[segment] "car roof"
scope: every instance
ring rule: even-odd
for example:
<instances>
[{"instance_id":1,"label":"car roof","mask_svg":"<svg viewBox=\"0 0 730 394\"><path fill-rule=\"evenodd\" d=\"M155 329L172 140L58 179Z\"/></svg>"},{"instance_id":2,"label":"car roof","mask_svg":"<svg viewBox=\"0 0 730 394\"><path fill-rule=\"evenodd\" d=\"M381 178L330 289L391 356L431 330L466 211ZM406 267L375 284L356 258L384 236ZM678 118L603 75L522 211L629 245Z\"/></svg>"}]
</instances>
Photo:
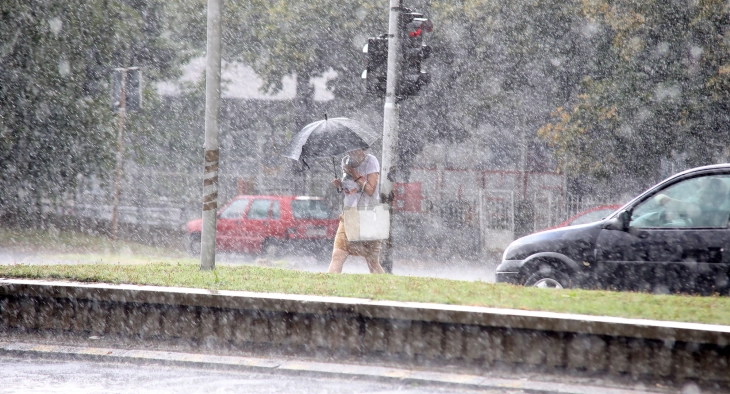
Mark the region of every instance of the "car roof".
<instances>
[{"instance_id":1,"label":"car roof","mask_svg":"<svg viewBox=\"0 0 730 394\"><path fill-rule=\"evenodd\" d=\"M669 179L691 173L717 169L726 169L730 170L730 163L722 163L720 164L716 164L698 167L693 168L683 171L671 176L666 179Z\"/></svg>"},{"instance_id":2,"label":"car roof","mask_svg":"<svg viewBox=\"0 0 730 394\"><path fill-rule=\"evenodd\" d=\"M730 163L722 163L718 164L696 167L674 174L650 187L623 205L622 208L625 208L633 204L637 201L642 200L647 195L652 193L656 190L663 187L667 184L672 183L676 180L697 174L707 173L711 173L715 171L730 172Z\"/></svg>"},{"instance_id":3,"label":"car roof","mask_svg":"<svg viewBox=\"0 0 730 394\"><path fill-rule=\"evenodd\" d=\"M257 199L255 198L264 199L270 199L293 200L324 200L320 197L310 196L292 196L288 195L284 196L280 195L238 195L233 199Z\"/></svg>"}]
</instances>

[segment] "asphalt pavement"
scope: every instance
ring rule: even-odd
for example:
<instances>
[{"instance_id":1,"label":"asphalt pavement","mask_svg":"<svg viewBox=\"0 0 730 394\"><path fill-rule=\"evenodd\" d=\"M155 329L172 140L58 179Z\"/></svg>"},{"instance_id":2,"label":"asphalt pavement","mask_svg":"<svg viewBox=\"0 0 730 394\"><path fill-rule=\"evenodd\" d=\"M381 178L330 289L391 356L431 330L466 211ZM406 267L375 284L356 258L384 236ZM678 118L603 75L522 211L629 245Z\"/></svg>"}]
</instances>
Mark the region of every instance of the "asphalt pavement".
<instances>
[{"instance_id":1,"label":"asphalt pavement","mask_svg":"<svg viewBox=\"0 0 730 394\"><path fill-rule=\"evenodd\" d=\"M433 277L438 278L460 280L494 282L496 267L499 263L501 256L495 253L483 256L466 258L458 256L440 257L424 257L416 255L410 257L404 253L394 259L393 274L405 276ZM290 269L313 272L326 272L330 262L306 253L291 253L274 257L270 256L239 253L225 253L219 252L216 256L216 264L223 265L255 265ZM75 264L80 262L89 263L88 259L81 261L73 255L25 250L0 250L0 265L15 264ZM352 256L347 258L342 273L369 273L364 258ZM115 261L110 255L109 261Z\"/></svg>"},{"instance_id":2,"label":"asphalt pavement","mask_svg":"<svg viewBox=\"0 0 730 394\"><path fill-rule=\"evenodd\" d=\"M302 376L241 371L218 371L203 367L190 367L174 365L134 364L129 363L82 360L63 360L43 358L28 358L9 356L0 356L0 393L67 393L71 394L94 393L175 393L187 394L234 393L338 393L474 393L474 389L431 386L421 383L380 382L348 378ZM487 389L479 392L496 394L508 392L501 389Z\"/></svg>"},{"instance_id":3,"label":"asphalt pavement","mask_svg":"<svg viewBox=\"0 0 730 394\"><path fill-rule=\"evenodd\" d=\"M434 277L439 278L460 280L494 282L495 278L495 270L500 260L494 256L488 256L480 259L474 258L467 259L463 258L437 259L419 257L394 259L393 274L405 276ZM291 254L273 258L268 256L255 256L231 253L218 253L216 263L234 265L251 264L314 272L326 272L329 262L312 256ZM367 265L363 257L351 256L344 262L343 273L369 273Z\"/></svg>"},{"instance_id":4,"label":"asphalt pavement","mask_svg":"<svg viewBox=\"0 0 730 394\"><path fill-rule=\"evenodd\" d=\"M679 388L659 385L646 386L642 383L629 380L622 382L604 380L600 377L562 376L495 369L465 371L448 367L428 369L371 363L356 359L343 363L324 359L300 358L255 354L229 349L196 349L188 344L134 340L115 337L85 337L68 334L55 336L40 333L9 331L1 331L0 336L0 393L295 393L470 393L505 394L538 393L575 394L627 394L668 393L697 394L704 393L698 386L688 385Z\"/></svg>"}]
</instances>

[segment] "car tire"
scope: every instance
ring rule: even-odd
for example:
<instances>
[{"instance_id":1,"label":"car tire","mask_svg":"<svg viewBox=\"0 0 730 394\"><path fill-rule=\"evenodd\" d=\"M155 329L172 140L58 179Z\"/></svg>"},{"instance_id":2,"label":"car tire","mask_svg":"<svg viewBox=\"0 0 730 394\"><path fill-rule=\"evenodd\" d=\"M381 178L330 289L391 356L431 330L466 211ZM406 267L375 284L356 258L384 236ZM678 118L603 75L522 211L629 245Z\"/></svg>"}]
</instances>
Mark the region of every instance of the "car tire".
<instances>
[{"instance_id":1,"label":"car tire","mask_svg":"<svg viewBox=\"0 0 730 394\"><path fill-rule=\"evenodd\" d=\"M283 250L281 243L274 239L267 239L263 241L261 250L263 255L274 258L281 257Z\"/></svg>"},{"instance_id":2,"label":"car tire","mask_svg":"<svg viewBox=\"0 0 730 394\"><path fill-rule=\"evenodd\" d=\"M541 267L540 269L530 274L524 282L524 286L528 287L549 288L565 289L570 288L571 282L569 277L563 272L558 269L551 267Z\"/></svg>"},{"instance_id":3,"label":"car tire","mask_svg":"<svg viewBox=\"0 0 730 394\"><path fill-rule=\"evenodd\" d=\"M201 233L191 233L188 238L187 249L189 254L193 257L200 257L201 253Z\"/></svg>"}]
</instances>

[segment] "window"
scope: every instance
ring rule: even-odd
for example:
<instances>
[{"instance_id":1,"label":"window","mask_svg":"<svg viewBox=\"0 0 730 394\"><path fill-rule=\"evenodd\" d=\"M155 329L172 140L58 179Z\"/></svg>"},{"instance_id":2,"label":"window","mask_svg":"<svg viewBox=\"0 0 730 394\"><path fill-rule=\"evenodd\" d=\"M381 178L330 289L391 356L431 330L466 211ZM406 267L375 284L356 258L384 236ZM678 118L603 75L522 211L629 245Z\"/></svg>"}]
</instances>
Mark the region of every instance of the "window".
<instances>
[{"instance_id":1,"label":"window","mask_svg":"<svg viewBox=\"0 0 730 394\"><path fill-rule=\"evenodd\" d=\"M240 199L233 202L220 213L220 218L227 219L241 219L245 210L246 206L248 205L249 201L248 199Z\"/></svg>"},{"instance_id":2,"label":"window","mask_svg":"<svg viewBox=\"0 0 730 394\"><path fill-rule=\"evenodd\" d=\"M276 200L272 202L271 213L271 218L275 220L280 219L280 202Z\"/></svg>"},{"instance_id":3,"label":"window","mask_svg":"<svg viewBox=\"0 0 730 394\"><path fill-rule=\"evenodd\" d=\"M643 228L663 227L668 228L727 228L730 215L730 175L712 175L688 179L672 185L660 191L638 205L633 209L630 225L634 227Z\"/></svg>"},{"instance_id":4,"label":"window","mask_svg":"<svg viewBox=\"0 0 730 394\"><path fill-rule=\"evenodd\" d=\"M268 219L269 215L269 209L271 204L271 200L259 199L255 199L252 203L247 215L247 219L260 220L264 220Z\"/></svg>"},{"instance_id":5,"label":"window","mask_svg":"<svg viewBox=\"0 0 730 394\"><path fill-rule=\"evenodd\" d=\"M293 218L298 219L328 219L333 217L332 209L322 200L294 200L291 202Z\"/></svg>"}]
</instances>

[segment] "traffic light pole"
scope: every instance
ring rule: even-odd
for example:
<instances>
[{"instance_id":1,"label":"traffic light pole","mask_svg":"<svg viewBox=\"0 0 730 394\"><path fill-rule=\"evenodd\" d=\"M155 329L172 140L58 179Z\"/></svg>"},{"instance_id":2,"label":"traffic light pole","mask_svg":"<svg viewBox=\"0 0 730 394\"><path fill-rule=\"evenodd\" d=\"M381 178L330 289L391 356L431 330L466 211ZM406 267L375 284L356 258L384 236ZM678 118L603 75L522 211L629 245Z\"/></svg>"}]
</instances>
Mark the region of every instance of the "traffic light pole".
<instances>
[{"instance_id":1,"label":"traffic light pole","mask_svg":"<svg viewBox=\"0 0 730 394\"><path fill-rule=\"evenodd\" d=\"M125 68L122 72L120 100L120 105L118 111L118 133L117 150L115 170L114 192L113 205L111 224L111 237L112 241L116 241L117 237L118 221L118 209L120 197L121 185L121 179L123 168L124 154L123 156L124 126L126 111L126 77L127 71Z\"/></svg>"},{"instance_id":2,"label":"traffic light pole","mask_svg":"<svg viewBox=\"0 0 730 394\"><path fill-rule=\"evenodd\" d=\"M215 260L218 181L219 145L218 141L219 127L221 60L221 16L222 0L208 0L207 7L207 43L206 86L205 129L203 195L200 270L210 270L215 269Z\"/></svg>"},{"instance_id":3,"label":"traffic light pole","mask_svg":"<svg viewBox=\"0 0 730 394\"><path fill-rule=\"evenodd\" d=\"M397 101L401 62L400 29L400 16L403 9L401 0L390 0L388 43L387 79L384 111L383 139L380 185L381 200L389 205L391 213L393 213L394 189L394 184L396 180L396 167L398 132L399 110ZM392 253L393 248L392 235L393 220L391 220L390 236L384 243L381 253L381 264L386 272L391 273L393 268Z\"/></svg>"}]
</instances>

